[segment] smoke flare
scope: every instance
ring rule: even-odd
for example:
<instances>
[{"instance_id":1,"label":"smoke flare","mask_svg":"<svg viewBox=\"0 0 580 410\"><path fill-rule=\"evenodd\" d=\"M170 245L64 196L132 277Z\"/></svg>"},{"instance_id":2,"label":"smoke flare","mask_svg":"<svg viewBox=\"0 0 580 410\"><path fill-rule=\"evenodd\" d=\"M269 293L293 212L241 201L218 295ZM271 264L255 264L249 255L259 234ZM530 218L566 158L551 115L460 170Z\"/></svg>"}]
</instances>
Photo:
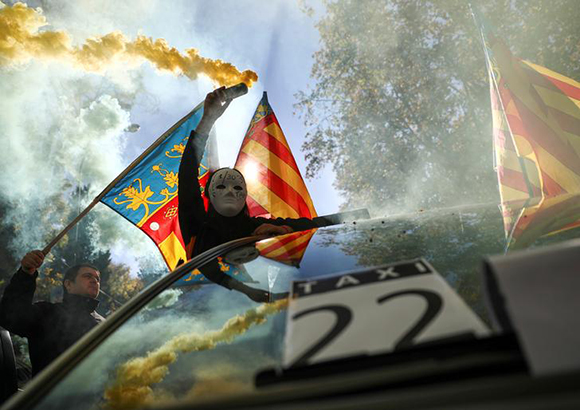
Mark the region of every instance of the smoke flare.
<instances>
[{"instance_id":1,"label":"smoke flare","mask_svg":"<svg viewBox=\"0 0 580 410\"><path fill-rule=\"evenodd\" d=\"M218 59L214 60L202 57L196 49L190 48L181 53L175 48L170 46L164 39L153 39L140 35L133 41L129 41L119 30L99 37L88 38L81 46L73 46L71 38L67 32L62 30L52 31L39 31L48 24L40 8L34 9L20 2L10 7L0 2L0 67L26 62L32 59L63 61L90 72L101 73L114 64L119 63L137 65L146 60L162 71L168 71L176 75L181 74L195 80L201 73L221 85L229 86L242 82L250 86L258 79L257 74L250 70L240 71L233 65Z\"/></svg>"},{"instance_id":2,"label":"smoke flare","mask_svg":"<svg viewBox=\"0 0 580 410\"><path fill-rule=\"evenodd\" d=\"M134 358L121 365L118 369L116 379L112 385L107 388L104 395L109 408L116 409L129 409L151 403L155 398L151 385L162 381L169 371L169 365L176 361L178 352L185 353L212 349L219 343L231 343L235 337L244 333L252 326L264 323L267 316L278 312L287 306L287 298L270 304L264 304L252 309L247 310L243 315L238 315L228 320L221 329L200 334L196 333L186 333L175 336L157 349L149 353L144 357Z\"/></svg>"}]
</instances>

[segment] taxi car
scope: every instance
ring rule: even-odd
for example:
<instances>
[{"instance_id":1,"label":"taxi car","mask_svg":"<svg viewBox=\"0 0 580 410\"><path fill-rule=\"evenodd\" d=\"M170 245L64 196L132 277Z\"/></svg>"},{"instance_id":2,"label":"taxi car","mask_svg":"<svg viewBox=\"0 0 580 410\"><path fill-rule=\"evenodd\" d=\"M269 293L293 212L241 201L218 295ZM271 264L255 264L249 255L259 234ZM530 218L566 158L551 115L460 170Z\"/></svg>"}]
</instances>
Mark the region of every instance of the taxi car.
<instances>
[{"instance_id":1,"label":"taxi car","mask_svg":"<svg viewBox=\"0 0 580 410\"><path fill-rule=\"evenodd\" d=\"M479 409L484 408L579 408L578 372L539 377L532 376L516 335L492 326L480 276L484 256L507 252L504 228L497 203L477 206L418 212L385 218L345 220L332 226L272 238L250 237L226 243L199 255L151 285L84 337L6 403L2 409L95 409L174 408L178 409L315 408ZM419 258L434 268L488 330L484 335L465 333L430 339L417 335L413 342L401 348L374 352L354 351L341 357L299 364L287 364L288 334L288 299L293 281L329 277L345 272L355 272ZM527 247L546 247L579 236L574 228L551 236L539 231ZM234 291L209 281L202 272L210 266L215 266L243 285ZM361 345L367 339L396 331L389 327L372 334L357 335ZM401 314L403 307L392 306L395 315ZM356 320L366 321L365 314Z\"/></svg>"}]
</instances>

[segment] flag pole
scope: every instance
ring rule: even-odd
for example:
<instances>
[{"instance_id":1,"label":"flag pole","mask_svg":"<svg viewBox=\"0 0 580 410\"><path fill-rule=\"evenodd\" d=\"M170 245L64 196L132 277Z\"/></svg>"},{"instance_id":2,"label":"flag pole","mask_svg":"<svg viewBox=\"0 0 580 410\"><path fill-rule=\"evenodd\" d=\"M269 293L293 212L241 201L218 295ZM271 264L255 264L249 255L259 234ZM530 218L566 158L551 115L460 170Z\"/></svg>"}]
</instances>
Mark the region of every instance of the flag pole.
<instances>
[{"instance_id":1,"label":"flag pole","mask_svg":"<svg viewBox=\"0 0 580 410\"><path fill-rule=\"evenodd\" d=\"M172 133L193 115L193 113L203 107L204 102L202 101L190 112L176 123L168 130L163 134L138 157L123 171L112 181L104 188L102 192L95 197L92 202L57 235L44 247L42 251L44 255L47 255L55 244L59 242L87 213L99 203L101 199L141 161L168 138Z\"/></svg>"}]
</instances>

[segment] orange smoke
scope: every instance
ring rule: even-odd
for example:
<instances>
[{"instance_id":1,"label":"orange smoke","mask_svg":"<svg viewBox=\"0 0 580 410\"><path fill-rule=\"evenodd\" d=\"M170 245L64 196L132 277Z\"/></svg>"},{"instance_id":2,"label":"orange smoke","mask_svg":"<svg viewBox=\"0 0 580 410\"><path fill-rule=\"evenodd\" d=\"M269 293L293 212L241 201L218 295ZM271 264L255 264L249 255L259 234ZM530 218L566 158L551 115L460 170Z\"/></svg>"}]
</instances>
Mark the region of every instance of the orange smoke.
<instances>
[{"instance_id":1,"label":"orange smoke","mask_svg":"<svg viewBox=\"0 0 580 410\"><path fill-rule=\"evenodd\" d=\"M153 39L140 35L133 41L129 41L121 32L115 31L100 37L88 38L82 46L74 47L70 36L66 31L38 31L48 24L40 8L33 9L20 2L11 7L0 2L0 66L7 66L18 63L24 63L32 59L62 61L87 71L101 73L114 64L121 63L135 65L148 61L159 70L168 71L176 75L184 75L191 79L195 79L200 75L204 75L220 85L230 86L242 82L251 87L258 77L256 73L250 70L240 71L233 65L218 59L214 60L200 56L198 50L191 48L182 53L162 39Z\"/></svg>"},{"instance_id":2,"label":"orange smoke","mask_svg":"<svg viewBox=\"0 0 580 410\"><path fill-rule=\"evenodd\" d=\"M117 370L116 379L112 385L106 389L104 394L108 407L115 409L129 409L142 406L153 402L159 399L151 387L151 385L162 381L169 371L169 365L176 361L178 352L185 353L212 349L219 343L231 343L235 337L244 333L252 326L264 323L267 316L278 312L287 306L287 298L270 304L263 304L256 308L247 310L243 315L238 315L228 320L221 329L200 334L196 333L186 333L175 336L157 349L149 353L144 357L134 358L121 365Z\"/></svg>"}]
</instances>

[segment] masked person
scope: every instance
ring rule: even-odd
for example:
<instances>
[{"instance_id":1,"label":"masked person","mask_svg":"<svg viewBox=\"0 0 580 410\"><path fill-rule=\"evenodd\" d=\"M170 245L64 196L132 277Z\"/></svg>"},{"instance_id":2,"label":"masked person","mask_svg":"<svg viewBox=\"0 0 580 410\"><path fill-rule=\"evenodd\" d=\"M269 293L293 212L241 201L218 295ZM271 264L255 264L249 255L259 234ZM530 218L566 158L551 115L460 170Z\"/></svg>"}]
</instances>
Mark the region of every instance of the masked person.
<instances>
[{"instance_id":1,"label":"masked person","mask_svg":"<svg viewBox=\"0 0 580 410\"><path fill-rule=\"evenodd\" d=\"M64 298L62 303L33 302L38 271L44 260L45 255L39 249L26 253L21 262L21 268L14 274L4 292L0 306L0 324L9 331L27 338L29 343L29 352L34 376L96 325L105 319L95 311L99 303L96 299L100 291L100 272L91 264L82 264L71 267L65 273L63 281Z\"/></svg>"},{"instance_id":2,"label":"masked person","mask_svg":"<svg viewBox=\"0 0 580 410\"><path fill-rule=\"evenodd\" d=\"M307 218L282 218L270 219L258 217L250 217L246 203L247 189L244 177L239 170L228 168L221 168L210 175L204 193L209 200L209 206L206 213L198 179L198 169L210 131L214 123L225 111L231 102L226 97L223 87L207 94L204 104L204 114L196 130L191 133L180 163L178 196L179 202L179 221L188 259L214 247L232 240L253 235L277 235L319 227L316 222ZM248 291L247 287L217 269L207 269L202 271L208 279L228 288L236 288L243 291ZM254 300L259 299L258 295L249 296Z\"/></svg>"}]
</instances>

